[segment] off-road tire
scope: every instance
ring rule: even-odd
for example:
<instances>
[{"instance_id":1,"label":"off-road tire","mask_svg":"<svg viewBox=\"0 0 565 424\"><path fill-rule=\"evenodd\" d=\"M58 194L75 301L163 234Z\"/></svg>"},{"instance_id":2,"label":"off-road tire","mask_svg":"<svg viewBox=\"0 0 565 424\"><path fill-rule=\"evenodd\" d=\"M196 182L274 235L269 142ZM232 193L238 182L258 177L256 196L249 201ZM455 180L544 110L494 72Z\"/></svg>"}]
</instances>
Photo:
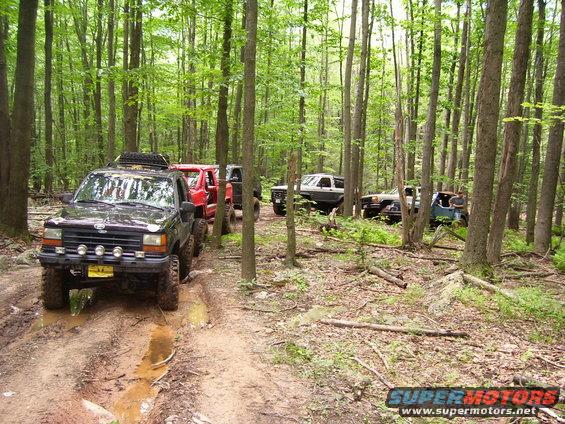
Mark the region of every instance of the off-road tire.
<instances>
[{"instance_id":1,"label":"off-road tire","mask_svg":"<svg viewBox=\"0 0 565 424\"><path fill-rule=\"evenodd\" d=\"M181 284L189 274L192 268L192 262L194 254L195 247L194 240L194 236L191 235L188 241L186 241L181 251L179 256L180 268L180 275L179 277Z\"/></svg>"},{"instance_id":2,"label":"off-road tire","mask_svg":"<svg viewBox=\"0 0 565 424\"><path fill-rule=\"evenodd\" d=\"M194 224L193 229L194 229L193 233L194 237L194 251L193 255L198 258L203 249L204 245L208 232L208 224L206 220L202 218L196 218Z\"/></svg>"},{"instance_id":3,"label":"off-road tire","mask_svg":"<svg viewBox=\"0 0 565 424\"><path fill-rule=\"evenodd\" d=\"M254 198L253 208L254 212L254 220L256 223L259 219L260 215L260 207L261 209L259 198L258 200L255 196Z\"/></svg>"},{"instance_id":4,"label":"off-road tire","mask_svg":"<svg viewBox=\"0 0 565 424\"><path fill-rule=\"evenodd\" d=\"M228 204L225 208L225 211L222 223L222 235L230 234L234 232L236 224L236 218L235 211L232 205Z\"/></svg>"},{"instance_id":5,"label":"off-road tire","mask_svg":"<svg viewBox=\"0 0 565 424\"><path fill-rule=\"evenodd\" d=\"M273 210L276 215L280 216L284 216L286 215L286 211L284 207L280 204L277 204L273 203Z\"/></svg>"},{"instance_id":6,"label":"off-road tire","mask_svg":"<svg viewBox=\"0 0 565 424\"><path fill-rule=\"evenodd\" d=\"M45 309L60 309L67 305L69 300L68 294L68 290L65 283L65 271L51 268L43 268L42 275L42 295L43 305Z\"/></svg>"},{"instance_id":7,"label":"off-road tire","mask_svg":"<svg viewBox=\"0 0 565 424\"><path fill-rule=\"evenodd\" d=\"M169 265L166 271L160 274L157 284L157 303L160 308L164 310L178 310L179 294L179 259L177 255L171 255Z\"/></svg>"}]
</instances>

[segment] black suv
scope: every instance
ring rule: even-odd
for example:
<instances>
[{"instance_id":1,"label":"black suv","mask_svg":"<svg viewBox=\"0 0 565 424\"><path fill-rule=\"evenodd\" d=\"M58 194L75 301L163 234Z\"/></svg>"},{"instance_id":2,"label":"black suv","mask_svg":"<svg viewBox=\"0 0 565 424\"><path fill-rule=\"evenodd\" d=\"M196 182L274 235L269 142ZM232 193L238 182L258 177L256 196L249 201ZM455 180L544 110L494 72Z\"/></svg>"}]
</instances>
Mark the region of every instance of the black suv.
<instances>
[{"instance_id":1,"label":"black suv","mask_svg":"<svg viewBox=\"0 0 565 424\"><path fill-rule=\"evenodd\" d=\"M59 214L46 220L43 231L42 246L39 259L43 267L42 282L42 295L45 308L54 309L63 307L68 301L68 291L73 288L79 288L115 285L124 290L155 289L158 305L165 310L176 310L178 306L179 284L190 272L194 247L193 229L195 205L187 198L188 188L181 172L168 169L169 165L165 157L156 154L124 153L114 163L105 168L92 171L83 181L75 193L63 196L63 201L68 204Z\"/></svg>"},{"instance_id":2,"label":"black suv","mask_svg":"<svg viewBox=\"0 0 565 424\"><path fill-rule=\"evenodd\" d=\"M231 183L233 191L232 198L232 202L234 209L242 209L242 196L243 168L241 165L229 164L226 169L226 178L227 182ZM260 214L260 202L262 199L262 188L258 177L254 182L253 194L254 198L254 218L256 222L259 218Z\"/></svg>"}]
</instances>

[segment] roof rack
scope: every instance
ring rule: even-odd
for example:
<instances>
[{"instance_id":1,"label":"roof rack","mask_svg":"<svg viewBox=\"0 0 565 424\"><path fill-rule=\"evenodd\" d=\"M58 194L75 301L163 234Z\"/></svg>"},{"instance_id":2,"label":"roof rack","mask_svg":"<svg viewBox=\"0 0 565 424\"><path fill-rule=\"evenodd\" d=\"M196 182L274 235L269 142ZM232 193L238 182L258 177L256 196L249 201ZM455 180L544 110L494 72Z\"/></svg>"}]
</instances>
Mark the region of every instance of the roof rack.
<instances>
[{"instance_id":1,"label":"roof rack","mask_svg":"<svg viewBox=\"0 0 565 424\"><path fill-rule=\"evenodd\" d=\"M169 169L169 164L168 157L164 155L155 153L123 152L115 161L118 166L127 167L158 169Z\"/></svg>"}]
</instances>

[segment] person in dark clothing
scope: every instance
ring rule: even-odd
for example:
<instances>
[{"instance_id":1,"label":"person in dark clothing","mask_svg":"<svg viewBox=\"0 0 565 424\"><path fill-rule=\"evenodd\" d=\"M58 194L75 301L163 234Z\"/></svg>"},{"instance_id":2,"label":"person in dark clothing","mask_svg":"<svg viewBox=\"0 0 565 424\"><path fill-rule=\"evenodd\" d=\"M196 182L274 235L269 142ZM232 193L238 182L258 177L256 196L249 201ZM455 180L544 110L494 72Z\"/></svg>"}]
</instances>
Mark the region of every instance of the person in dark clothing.
<instances>
[{"instance_id":1,"label":"person in dark clothing","mask_svg":"<svg viewBox=\"0 0 565 424\"><path fill-rule=\"evenodd\" d=\"M462 218L461 217L462 212L466 207L466 200L464 196L463 192L459 191L456 196L451 197L449 201L450 208L451 207L455 209L454 219L458 220Z\"/></svg>"}]
</instances>

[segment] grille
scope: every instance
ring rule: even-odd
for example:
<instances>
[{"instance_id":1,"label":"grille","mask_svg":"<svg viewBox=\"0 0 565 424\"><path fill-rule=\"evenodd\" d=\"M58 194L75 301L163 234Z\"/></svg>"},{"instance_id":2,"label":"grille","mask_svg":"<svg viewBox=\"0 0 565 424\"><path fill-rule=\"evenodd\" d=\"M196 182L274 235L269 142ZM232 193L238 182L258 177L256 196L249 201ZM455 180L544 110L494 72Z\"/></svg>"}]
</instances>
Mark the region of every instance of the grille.
<instances>
[{"instance_id":1,"label":"grille","mask_svg":"<svg viewBox=\"0 0 565 424\"><path fill-rule=\"evenodd\" d=\"M93 253L96 246L100 245L104 246L105 250L109 253L116 246L122 247L125 253L132 253L137 250L142 250L142 243L141 234L137 233L118 233L120 234L107 233L103 234L88 230L68 230L64 229L63 236L64 247L71 250L75 250L81 244L87 245L88 253Z\"/></svg>"},{"instance_id":2,"label":"grille","mask_svg":"<svg viewBox=\"0 0 565 424\"><path fill-rule=\"evenodd\" d=\"M273 198L284 198L286 193L282 191L272 191L272 194Z\"/></svg>"}]
</instances>

